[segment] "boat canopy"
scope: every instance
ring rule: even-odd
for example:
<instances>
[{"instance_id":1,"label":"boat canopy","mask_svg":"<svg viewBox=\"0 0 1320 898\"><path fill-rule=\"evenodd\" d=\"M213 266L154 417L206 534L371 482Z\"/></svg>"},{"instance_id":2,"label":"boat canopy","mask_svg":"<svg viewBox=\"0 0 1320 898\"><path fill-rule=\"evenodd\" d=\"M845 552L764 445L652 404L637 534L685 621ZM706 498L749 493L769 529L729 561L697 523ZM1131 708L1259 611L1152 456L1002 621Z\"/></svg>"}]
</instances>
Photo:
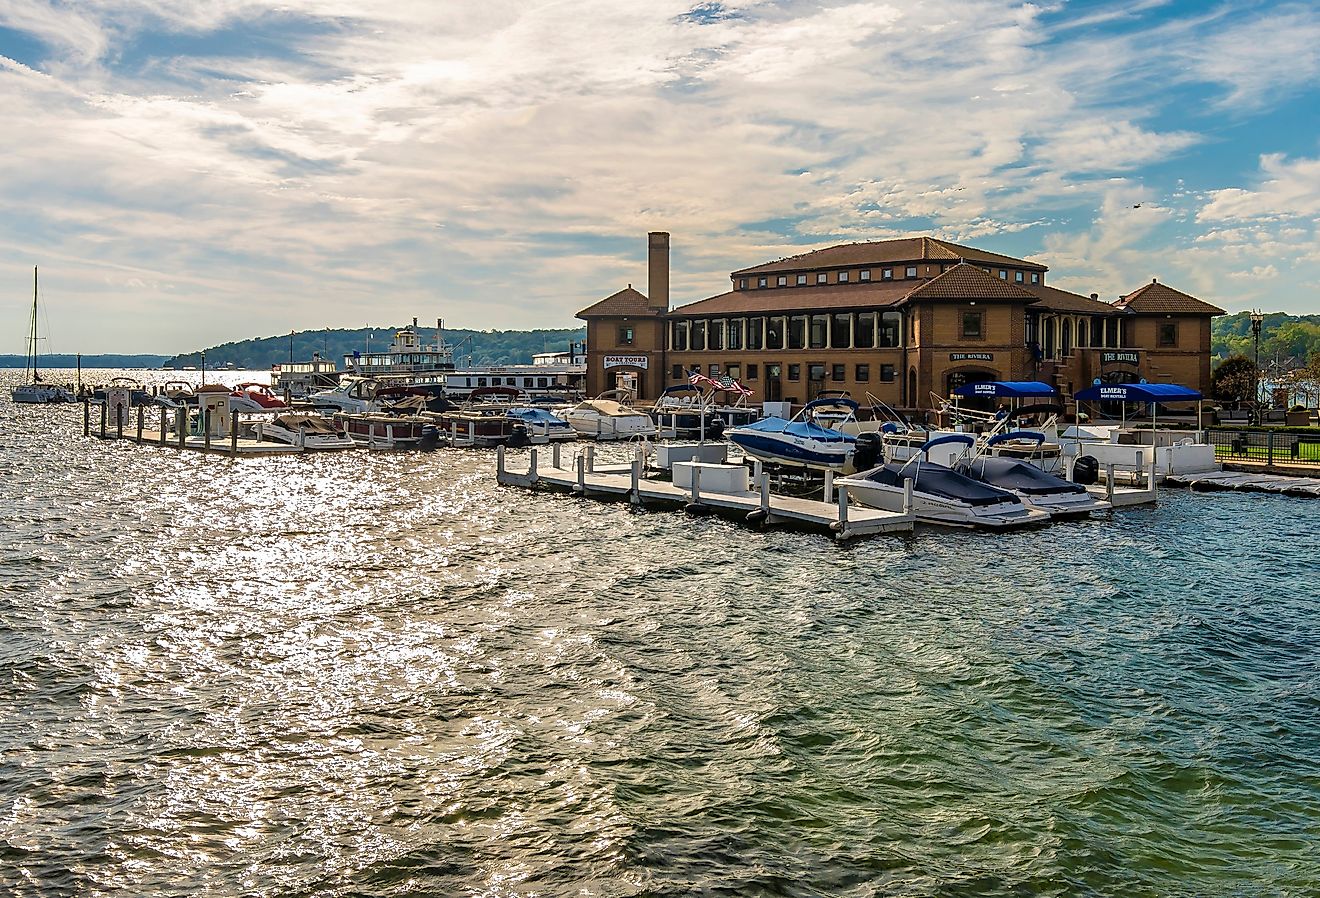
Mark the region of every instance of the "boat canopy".
<instances>
[{"instance_id":1,"label":"boat canopy","mask_svg":"<svg viewBox=\"0 0 1320 898\"><path fill-rule=\"evenodd\" d=\"M1078 400L1099 401L1143 402L1147 403L1164 402L1194 401L1202 399L1202 395L1199 391L1177 384L1124 383L1122 384L1100 384L1091 386L1077 392L1073 397Z\"/></svg>"},{"instance_id":2,"label":"boat canopy","mask_svg":"<svg viewBox=\"0 0 1320 898\"><path fill-rule=\"evenodd\" d=\"M976 439L970 435L958 433L959 434L948 434L931 439L925 442L918 451L924 452L936 446L941 445L958 443L956 444L974 445Z\"/></svg>"},{"instance_id":3,"label":"boat canopy","mask_svg":"<svg viewBox=\"0 0 1320 898\"><path fill-rule=\"evenodd\" d=\"M840 431L818 425L809 421L799 420L790 421L775 417L767 417L753 423L739 427L739 431L751 431L763 433L785 434L827 443L854 443L856 438Z\"/></svg>"},{"instance_id":4,"label":"boat canopy","mask_svg":"<svg viewBox=\"0 0 1320 898\"><path fill-rule=\"evenodd\" d=\"M990 437L986 442L987 447L1010 441L1031 441L1041 444L1045 442L1045 434L1035 431L1018 430L1000 434Z\"/></svg>"},{"instance_id":5,"label":"boat canopy","mask_svg":"<svg viewBox=\"0 0 1320 898\"><path fill-rule=\"evenodd\" d=\"M508 417L518 419L525 422L561 426L567 426L567 422L551 413L549 409L538 407L518 407L509 409L506 413Z\"/></svg>"},{"instance_id":6,"label":"boat canopy","mask_svg":"<svg viewBox=\"0 0 1320 898\"><path fill-rule=\"evenodd\" d=\"M1057 391L1045 383L1033 381L1015 382L999 381L971 382L953 389L953 395L971 397L1032 397L1057 395Z\"/></svg>"},{"instance_id":7,"label":"boat canopy","mask_svg":"<svg viewBox=\"0 0 1320 898\"><path fill-rule=\"evenodd\" d=\"M832 407L846 407L855 413L860 407L858 402L850 398L837 396L815 399L807 403L804 407L804 411L817 408Z\"/></svg>"},{"instance_id":8,"label":"boat canopy","mask_svg":"<svg viewBox=\"0 0 1320 898\"><path fill-rule=\"evenodd\" d=\"M696 393L701 393L700 389L696 386L692 384L680 384L664 388L661 393L662 396L685 392Z\"/></svg>"}]
</instances>

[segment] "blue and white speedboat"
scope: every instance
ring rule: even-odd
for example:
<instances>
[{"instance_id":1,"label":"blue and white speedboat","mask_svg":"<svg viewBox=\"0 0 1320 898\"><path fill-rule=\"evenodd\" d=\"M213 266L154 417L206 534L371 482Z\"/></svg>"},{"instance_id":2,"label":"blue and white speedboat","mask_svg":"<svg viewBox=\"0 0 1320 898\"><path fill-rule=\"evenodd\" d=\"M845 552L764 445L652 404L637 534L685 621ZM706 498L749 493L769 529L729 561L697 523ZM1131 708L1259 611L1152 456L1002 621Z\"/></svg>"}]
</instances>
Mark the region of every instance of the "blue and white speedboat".
<instances>
[{"instance_id":1,"label":"blue and white speedboat","mask_svg":"<svg viewBox=\"0 0 1320 898\"><path fill-rule=\"evenodd\" d=\"M577 434L566 420L555 415L548 409L537 406L515 406L508 409L505 415L524 426L531 443L543 443L576 439Z\"/></svg>"},{"instance_id":2,"label":"blue and white speedboat","mask_svg":"<svg viewBox=\"0 0 1320 898\"><path fill-rule=\"evenodd\" d=\"M739 447L748 455L767 463L841 473L855 471L856 437L835 428L856 418L858 403L848 398L832 397L810 401L792 420L772 417L725 431L725 438Z\"/></svg>"}]
</instances>

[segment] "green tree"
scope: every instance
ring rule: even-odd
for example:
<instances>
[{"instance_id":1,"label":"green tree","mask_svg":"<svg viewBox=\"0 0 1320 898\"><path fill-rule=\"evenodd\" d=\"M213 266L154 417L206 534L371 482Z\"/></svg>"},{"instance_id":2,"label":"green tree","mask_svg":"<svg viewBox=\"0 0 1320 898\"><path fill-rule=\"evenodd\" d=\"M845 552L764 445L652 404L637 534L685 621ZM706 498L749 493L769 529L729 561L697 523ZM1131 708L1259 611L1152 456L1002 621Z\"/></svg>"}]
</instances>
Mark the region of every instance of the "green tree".
<instances>
[{"instance_id":1,"label":"green tree","mask_svg":"<svg viewBox=\"0 0 1320 898\"><path fill-rule=\"evenodd\" d=\"M1214 370L1211 377L1211 392L1213 397L1219 401L1232 403L1236 409L1245 401L1254 401L1258 380L1258 374L1256 366L1252 360L1242 355L1235 355L1221 362Z\"/></svg>"}]
</instances>

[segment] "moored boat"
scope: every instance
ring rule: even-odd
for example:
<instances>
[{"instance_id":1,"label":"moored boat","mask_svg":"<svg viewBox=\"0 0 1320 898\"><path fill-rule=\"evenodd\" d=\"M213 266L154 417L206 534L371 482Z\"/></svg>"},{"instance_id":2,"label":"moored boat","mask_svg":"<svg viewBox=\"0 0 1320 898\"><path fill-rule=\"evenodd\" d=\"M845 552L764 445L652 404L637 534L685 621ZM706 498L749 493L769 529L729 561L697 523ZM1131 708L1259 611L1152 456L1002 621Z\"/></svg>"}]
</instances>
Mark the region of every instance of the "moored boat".
<instances>
[{"instance_id":1,"label":"moored boat","mask_svg":"<svg viewBox=\"0 0 1320 898\"><path fill-rule=\"evenodd\" d=\"M771 417L725 431L725 437L748 455L767 463L839 473L849 473L857 470L857 436L840 429L854 420L859 407L857 402L848 398L835 396L813 400L791 419ZM862 467L875 460L872 454L862 460Z\"/></svg>"},{"instance_id":2,"label":"moored boat","mask_svg":"<svg viewBox=\"0 0 1320 898\"><path fill-rule=\"evenodd\" d=\"M24 404L53 404L73 402L75 398L71 392L63 387L43 382L38 369L38 293L37 268L34 266L33 297L26 350L25 383L14 386L11 390L12 402Z\"/></svg>"},{"instance_id":3,"label":"moored boat","mask_svg":"<svg viewBox=\"0 0 1320 898\"><path fill-rule=\"evenodd\" d=\"M584 400L567 411L564 418L579 436L602 441L656 436L656 426L649 416L622 402L618 391L609 391L594 399Z\"/></svg>"},{"instance_id":4,"label":"moored boat","mask_svg":"<svg viewBox=\"0 0 1320 898\"><path fill-rule=\"evenodd\" d=\"M331 420L317 414L284 413L252 423L252 429L256 439L288 444L311 450L353 449L354 441L339 431Z\"/></svg>"}]
</instances>

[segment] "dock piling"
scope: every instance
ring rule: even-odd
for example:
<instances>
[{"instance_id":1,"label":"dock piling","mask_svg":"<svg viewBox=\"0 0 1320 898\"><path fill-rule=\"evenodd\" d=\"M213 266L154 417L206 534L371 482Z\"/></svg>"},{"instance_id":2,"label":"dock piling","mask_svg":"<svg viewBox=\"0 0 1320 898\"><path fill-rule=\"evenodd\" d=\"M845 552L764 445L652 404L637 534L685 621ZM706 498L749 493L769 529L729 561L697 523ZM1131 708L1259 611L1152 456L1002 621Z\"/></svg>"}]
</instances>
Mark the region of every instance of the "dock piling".
<instances>
[{"instance_id":1,"label":"dock piling","mask_svg":"<svg viewBox=\"0 0 1320 898\"><path fill-rule=\"evenodd\" d=\"M83 424L84 436L86 437L90 436L90 399L84 396L83 401Z\"/></svg>"},{"instance_id":2,"label":"dock piling","mask_svg":"<svg viewBox=\"0 0 1320 898\"><path fill-rule=\"evenodd\" d=\"M123 439L124 413L124 405L116 405L116 439Z\"/></svg>"},{"instance_id":3,"label":"dock piling","mask_svg":"<svg viewBox=\"0 0 1320 898\"><path fill-rule=\"evenodd\" d=\"M1115 467L1113 463L1109 463L1105 465L1106 479L1106 499L1112 505L1114 497L1114 493Z\"/></svg>"},{"instance_id":4,"label":"dock piling","mask_svg":"<svg viewBox=\"0 0 1320 898\"><path fill-rule=\"evenodd\" d=\"M186 446L186 441L188 425L188 411L186 405L182 405L175 410L175 425L177 444L178 448L182 449Z\"/></svg>"},{"instance_id":5,"label":"dock piling","mask_svg":"<svg viewBox=\"0 0 1320 898\"><path fill-rule=\"evenodd\" d=\"M838 527L837 536L841 539L846 538L848 529L848 495L846 489L839 489L837 496L838 518Z\"/></svg>"},{"instance_id":6,"label":"dock piling","mask_svg":"<svg viewBox=\"0 0 1320 898\"><path fill-rule=\"evenodd\" d=\"M914 478L905 476L904 481L903 506L903 513L909 515L913 513L914 505Z\"/></svg>"},{"instance_id":7,"label":"dock piling","mask_svg":"<svg viewBox=\"0 0 1320 898\"><path fill-rule=\"evenodd\" d=\"M204 435L204 449L209 452L211 448L211 434L212 412L211 408L205 408L202 413L202 420Z\"/></svg>"},{"instance_id":8,"label":"dock piling","mask_svg":"<svg viewBox=\"0 0 1320 898\"><path fill-rule=\"evenodd\" d=\"M561 468L561 448L558 442L552 446L552 467L557 470Z\"/></svg>"},{"instance_id":9,"label":"dock piling","mask_svg":"<svg viewBox=\"0 0 1320 898\"><path fill-rule=\"evenodd\" d=\"M107 404L103 402L101 405L100 414L100 438L105 439L107 435L107 426L108 408Z\"/></svg>"},{"instance_id":10,"label":"dock piling","mask_svg":"<svg viewBox=\"0 0 1320 898\"><path fill-rule=\"evenodd\" d=\"M506 473L505 458L505 448L502 444L496 446L497 478L497 482L502 482Z\"/></svg>"},{"instance_id":11,"label":"dock piling","mask_svg":"<svg viewBox=\"0 0 1320 898\"><path fill-rule=\"evenodd\" d=\"M761 471L759 475L760 510L768 516L770 509L770 477L767 472Z\"/></svg>"},{"instance_id":12,"label":"dock piling","mask_svg":"<svg viewBox=\"0 0 1320 898\"><path fill-rule=\"evenodd\" d=\"M138 406L137 410L136 431L136 442L141 443L143 438L145 410L143 406Z\"/></svg>"},{"instance_id":13,"label":"dock piling","mask_svg":"<svg viewBox=\"0 0 1320 898\"><path fill-rule=\"evenodd\" d=\"M230 453L231 457L237 457L238 451L239 413L237 409L231 410L230 429Z\"/></svg>"},{"instance_id":14,"label":"dock piling","mask_svg":"<svg viewBox=\"0 0 1320 898\"><path fill-rule=\"evenodd\" d=\"M640 487L641 462L641 453L639 449L630 466L630 475L631 477L629 497L632 504L637 505L641 503Z\"/></svg>"},{"instance_id":15,"label":"dock piling","mask_svg":"<svg viewBox=\"0 0 1320 898\"><path fill-rule=\"evenodd\" d=\"M834 499L834 472L826 469L824 477L824 488L823 501L827 504L832 503Z\"/></svg>"},{"instance_id":16,"label":"dock piling","mask_svg":"<svg viewBox=\"0 0 1320 898\"><path fill-rule=\"evenodd\" d=\"M594 445L589 445L585 448L586 466L586 471L589 473L595 473L594 462Z\"/></svg>"},{"instance_id":17,"label":"dock piling","mask_svg":"<svg viewBox=\"0 0 1320 898\"><path fill-rule=\"evenodd\" d=\"M700 507L701 502L700 488L701 470L701 464L692 465L691 486L691 505Z\"/></svg>"},{"instance_id":18,"label":"dock piling","mask_svg":"<svg viewBox=\"0 0 1320 898\"><path fill-rule=\"evenodd\" d=\"M584 496L586 492L585 481L585 459L582 454L578 454L575 458L576 472L577 476L576 491Z\"/></svg>"},{"instance_id":19,"label":"dock piling","mask_svg":"<svg viewBox=\"0 0 1320 898\"><path fill-rule=\"evenodd\" d=\"M158 437L160 445L165 445L167 437L167 426L168 410L163 404L160 408L160 428Z\"/></svg>"},{"instance_id":20,"label":"dock piling","mask_svg":"<svg viewBox=\"0 0 1320 898\"><path fill-rule=\"evenodd\" d=\"M530 453L529 468L528 477L533 484L538 480L538 467L539 463L538 452L537 448L531 448Z\"/></svg>"}]
</instances>

